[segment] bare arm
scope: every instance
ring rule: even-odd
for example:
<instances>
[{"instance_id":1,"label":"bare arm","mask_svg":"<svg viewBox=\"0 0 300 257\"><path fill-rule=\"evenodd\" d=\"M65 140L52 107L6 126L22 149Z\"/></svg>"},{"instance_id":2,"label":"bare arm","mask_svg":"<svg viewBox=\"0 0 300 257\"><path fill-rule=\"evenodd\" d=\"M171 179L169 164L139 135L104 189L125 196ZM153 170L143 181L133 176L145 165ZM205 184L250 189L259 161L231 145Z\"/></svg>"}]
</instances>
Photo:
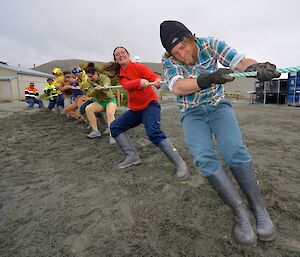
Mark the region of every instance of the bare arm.
<instances>
[{"instance_id":1,"label":"bare arm","mask_svg":"<svg viewBox=\"0 0 300 257\"><path fill-rule=\"evenodd\" d=\"M196 79L189 79L183 78L181 79L180 79L174 84L173 89L172 91L174 95L188 95L196 92L200 90L197 84L197 83Z\"/></svg>"},{"instance_id":2,"label":"bare arm","mask_svg":"<svg viewBox=\"0 0 300 257\"><path fill-rule=\"evenodd\" d=\"M241 72L244 72L247 67L253 64L257 63L258 62L253 59L247 58L243 58L237 65L235 69Z\"/></svg>"}]
</instances>

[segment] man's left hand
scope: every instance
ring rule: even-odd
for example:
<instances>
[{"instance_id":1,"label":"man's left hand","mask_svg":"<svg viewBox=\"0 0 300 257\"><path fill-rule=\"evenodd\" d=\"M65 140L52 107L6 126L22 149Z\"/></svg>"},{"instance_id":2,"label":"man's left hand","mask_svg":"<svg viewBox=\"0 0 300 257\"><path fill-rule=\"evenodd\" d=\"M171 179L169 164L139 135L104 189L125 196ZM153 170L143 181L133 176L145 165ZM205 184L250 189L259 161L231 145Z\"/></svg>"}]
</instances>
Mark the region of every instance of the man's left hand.
<instances>
[{"instance_id":1,"label":"man's left hand","mask_svg":"<svg viewBox=\"0 0 300 257\"><path fill-rule=\"evenodd\" d=\"M268 62L264 62L266 63L258 63L251 65L248 67L247 67L245 71L256 71L257 73L256 77L259 81L263 82L264 81L269 81L273 79L274 78L278 78L282 75L280 73L276 71L276 65L273 64Z\"/></svg>"}]
</instances>

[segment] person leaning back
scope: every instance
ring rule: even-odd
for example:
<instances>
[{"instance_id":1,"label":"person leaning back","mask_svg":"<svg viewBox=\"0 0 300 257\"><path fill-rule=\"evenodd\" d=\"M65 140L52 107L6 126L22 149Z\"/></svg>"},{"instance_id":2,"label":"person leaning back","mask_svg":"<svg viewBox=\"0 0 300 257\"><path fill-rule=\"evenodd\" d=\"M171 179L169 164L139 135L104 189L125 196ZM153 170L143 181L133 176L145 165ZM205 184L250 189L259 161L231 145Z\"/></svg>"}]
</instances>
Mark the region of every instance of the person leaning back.
<instances>
[{"instance_id":1,"label":"person leaning back","mask_svg":"<svg viewBox=\"0 0 300 257\"><path fill-rule=\"evenodd\" d=\"M158 89L160 86L161 78L150 69L144 65L139 63L134 63L130 61L130 55L126 48L121 46L114 48L113 55L115 62L115 68L118 79L123 88L128 91L128 110L120 116L112 123L110 127L113 138L114 137L126 156L124 160L117 165L117 168L121 169L142 163L134 145L130 138L127 135L125 131L143 124L146 130L148 136L152 143L158 147L169 159L176 166L176 176L182 179L187 178L189 174L188 167L172 142L162 131L160 127L160 122L161 108L158 102L158 97L150 83L153 82Z\"/></svg>"},{"instance_id":2,"label":"person leaning back","mask_svg":"<svg viewBox=\"0 0 300 257\"><path fill-rule=\"evenodd\" d=\"M213 38L199 38L192 34L190 30L180 22L167 20L160 24L160 36L162 44L166 51L162 59L163 68L169 89L177 96L177 102L182 114L181 120L186 143L193 156L196 165L226 204L230 206L235 217L234 231L235 239L240 243L252 246L256 245L257 238L262 241L272 241L275 237L275 227L265 207L257 184L256 177L252 164L252 158L242 140L240 129L229 101L225 99L224 84L233 80L233 77L228 76L232 71L227 68L218 68L218 61L224 66L239 71L257 71L257 78L261 81L270 80L281 75L276 70L276 66L269 63L257 63L254 59L247 58L228 45L223 41ZM235 186L219 162L212 138L213 133L221 154L225 162L230 168L236 180L247 197L256 221L256 235L249 220L249 211L245 206Z\"/></svg>"}]
</instances>

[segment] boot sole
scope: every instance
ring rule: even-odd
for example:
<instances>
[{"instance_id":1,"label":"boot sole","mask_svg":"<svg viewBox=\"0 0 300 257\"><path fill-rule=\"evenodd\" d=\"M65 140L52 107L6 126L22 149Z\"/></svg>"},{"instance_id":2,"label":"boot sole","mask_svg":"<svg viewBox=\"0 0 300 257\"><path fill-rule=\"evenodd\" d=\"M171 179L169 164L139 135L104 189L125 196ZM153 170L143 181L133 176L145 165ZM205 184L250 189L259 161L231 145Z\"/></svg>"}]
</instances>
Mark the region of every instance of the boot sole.
<instances>
[{"instance_id":1,"label":"boot sole","mask_svg":"<svg viewBox=\"0 0 300 257\"><path fill-rule=\"evenodd\" d=\"M188 172L183 176L177 176L178 179L183 180L187 179L189 176L189 172Z\"/></svg>"},{"instance_id":2,"label":"boot sole","mask_svg":"<svg viewBox=\"0 0 300 257\"><path fill-rule=\"evenodd\" d=\"M246 247L254 247L254 249L257 245L257 241L256 240L253 242L242 242L235 239L235 241L238 245L242 245Z\"/></svg>"},{"instance_id":3,"label":"boot sole","mask_svg":"<svg viewBox=\"0 0 300 257\"><path fill-rule=\"evenodd\" d=\"M248 240L248 242L236 240L238 239L234 237L236 236L233 235L234 240L237 244L250 247L256 247L257 245L257 237L254 238L256 239L252 242L249 242Z\"/></svg>"},{"instance_id":4,"label":"boot sole","mask_svg":"<svg viewBox=\"0 0 300 257\"><path fill-rule=\"evenodd\" d=\"M134 165L138 165L142 163L141 162L140 160L133 162L125 166L119 167L116 168L120 169L124 169Z\"/></svg>"},{"instance_id":5,"label":"boot sole","mask_svg":"<svg viewBox=\"0 0 300 257\"><path fill-rule=\"evenodd\" d=\"M232 237L237 244L242 245L246 247L256 247L257 245L257 238L258 240L256 233L255 235L255 230L254 232L254 236L253 241L242 241L238 240L235 234L234 229L233 227L232 232Z\"/></svg>"},{"instance_id":6,"label":"boot sole","mask_svg":"<svg viewBox=\"0 0 300 257\"><path fill-rule=\"evenodd\" d=\"M274 240L276 236L276 232L274 232L274 234L267 236L265 236L257 234L257 236L258 240L268 242L269 241L273 241Z\"/></svg>"}]
</instances>

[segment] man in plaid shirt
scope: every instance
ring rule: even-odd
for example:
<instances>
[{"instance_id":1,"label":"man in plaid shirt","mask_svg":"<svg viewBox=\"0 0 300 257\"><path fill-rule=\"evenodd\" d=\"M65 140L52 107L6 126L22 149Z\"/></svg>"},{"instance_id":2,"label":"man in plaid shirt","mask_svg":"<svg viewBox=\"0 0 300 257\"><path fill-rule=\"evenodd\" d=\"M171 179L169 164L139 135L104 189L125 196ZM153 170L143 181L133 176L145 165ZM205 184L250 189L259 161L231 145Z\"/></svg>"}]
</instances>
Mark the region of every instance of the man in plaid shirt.
<instances>
[{"instance_id":1,"label":"man in plaid shirt","mask_svg":"<svg viewBox=\"0 0 300 257\"><path fill-rule=\"evenodd\" d=\"M226 204L230 206L235 217L234 231L235 239L240 243L255 246L258 239L264 241L270 241L274 239L276 234L275 227L264 205L256 180L256 176L252 164L252 159L246 147L243 143L239 127L229 101L224 98L224 84L235 79L227 75L235 70L240 71L257 71L257 78L261 81L266 81L281 75L276 71L276 66L268 62L264 63L257 63L254 59L247 58L228 45L223 41L213 38L197 38L181 23L177 21L164 21L160 26L160 35L162 44L166 51L162 59L165 76L169 88L177 98L177 102L182 114L181 119L185 140L192 154L197 167L209 181L213 187ZM235 178L248 199L250 207L256 219L256 235L249 220L249 213L233 183L219 162L212 138L212 134L214 134L222 157L231 170ZM218 62L228 68L218 68Z\"/></svg>"}]
</instances>

